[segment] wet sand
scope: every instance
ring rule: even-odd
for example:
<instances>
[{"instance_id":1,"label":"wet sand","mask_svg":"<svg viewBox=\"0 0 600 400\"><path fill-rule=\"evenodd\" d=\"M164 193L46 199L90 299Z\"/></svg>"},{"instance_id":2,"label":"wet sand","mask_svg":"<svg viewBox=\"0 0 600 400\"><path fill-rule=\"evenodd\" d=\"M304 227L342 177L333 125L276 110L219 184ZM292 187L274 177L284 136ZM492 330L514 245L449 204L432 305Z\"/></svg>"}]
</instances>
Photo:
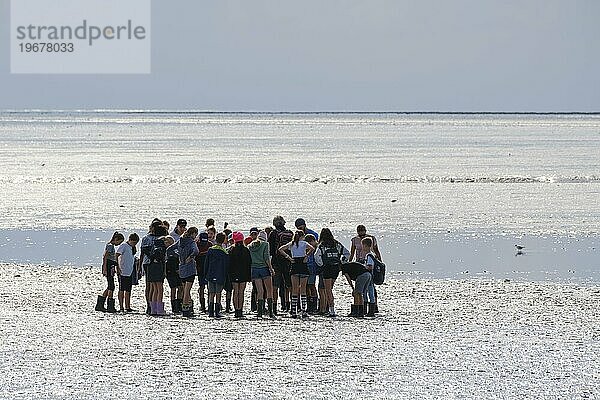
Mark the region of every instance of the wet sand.
<instances>
[{"instance_id":1,"label":"wet sand","mask_svg":"<svg viewBox=\"0 0 600 400\"><path fill-rule=\"evenodd\" d=\"M305 321L288 319L235 321L229 316L221 320L210 320L203 314L190 321L177 316L153 317L93 312L94 302L103 285L99 269L6 264L0 265L0 372L1 398L354 398L597 398L600 394L600 312L600 286L596 284L480 279L455 280L402 278L400 274L391 274L387 284L379 288L382 315L374 319L312 317ZM348 313L350 289L342 279L336 286L337 307L341 315ZM143 308L143 286L134 288L133 308Z\"/></svg>"}]
</instances>

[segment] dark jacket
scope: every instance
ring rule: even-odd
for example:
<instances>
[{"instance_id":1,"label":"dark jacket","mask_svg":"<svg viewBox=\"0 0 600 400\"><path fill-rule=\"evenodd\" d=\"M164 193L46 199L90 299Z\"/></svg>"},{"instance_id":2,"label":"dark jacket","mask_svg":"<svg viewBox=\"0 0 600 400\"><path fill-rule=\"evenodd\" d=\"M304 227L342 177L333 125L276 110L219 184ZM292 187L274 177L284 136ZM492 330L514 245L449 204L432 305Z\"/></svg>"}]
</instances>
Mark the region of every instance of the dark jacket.
<instances>
[{"instance_id":1,"label":"dark jacket","mask_svg":"<svg viewBox=\"0 0 600 400\"><path fill-rule=\"evenodd\" d=\"M229 250L229 269L228 271L231 282L251 282L251 263L252 261L250 252L243 244L239 245L236 245Z\"/></svg>"},{"instance_id":2,"label":"dark jacket","mask_svg":"<svg viewBox=\"0 0 600 400\"><path fill-rule=\"evenodd\" d=\"M215 245L208 250L205 260L204 267L205 278L207 282L211 282L224 285L229 265L229 255L221 246Z\"/></svg>"}]
</instances>

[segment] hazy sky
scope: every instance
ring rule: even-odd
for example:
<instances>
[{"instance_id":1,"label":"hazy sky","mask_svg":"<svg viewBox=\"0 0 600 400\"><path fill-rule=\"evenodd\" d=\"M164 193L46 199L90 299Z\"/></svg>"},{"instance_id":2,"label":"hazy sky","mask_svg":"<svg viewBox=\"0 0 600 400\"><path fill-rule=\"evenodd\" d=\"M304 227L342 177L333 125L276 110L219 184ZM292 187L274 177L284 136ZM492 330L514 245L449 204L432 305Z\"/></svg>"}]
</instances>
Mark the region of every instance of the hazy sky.
<instances>
[{"instance_id":1,"label":"hazy sky","mask_svg":"<svg viewBox=\"0 0 600 400\"><path fill-rule=\"evenodd\" d=\"M248 0L186 0L152 1L152 73L148 75L11 75L9 55L9 0L0 0L0 55L0 109L72 109L103 108L298 111L326 110L381 111L600 111L600 0L455 1L347 0L258 1Z\"/></svg>"}]
</instances>

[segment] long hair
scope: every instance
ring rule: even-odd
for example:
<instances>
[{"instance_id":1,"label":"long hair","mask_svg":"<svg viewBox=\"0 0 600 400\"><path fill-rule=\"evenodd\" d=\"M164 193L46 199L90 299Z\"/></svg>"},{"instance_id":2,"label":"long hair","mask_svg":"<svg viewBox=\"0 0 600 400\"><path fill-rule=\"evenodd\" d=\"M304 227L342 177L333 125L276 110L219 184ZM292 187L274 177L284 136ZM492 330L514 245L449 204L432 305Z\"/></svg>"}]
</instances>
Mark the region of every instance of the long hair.
<instances>
[{"instance_id":1,"label":"long hair","mask_svg":"<svg viewBox=\"0 0 600 400\"><path fill-rule=\"evenodd\" d=\"M190 238L194 238L197 236L198 232L198 228L194 227L190 227L184 232L183 237Z\"/></svg>"},{"instance_id":2,"label":"long hair","mask_svg":"<svg viewBox=\"0 0 600 400\"><path fill-rule=\"evenodd\" d=\"M323 228L319 236L319 243L324 245L326 247L331 248L336 246L337 242L334 237L330 229L328 228Z\"/></svg>"},{"instance_id":3,"label":"long hair","mask_svg":"<svg viewBox=\"0 0 600 400\"><path fill-rule=\"evenodd\" d=\"M293 241L296 247L298 247L300 239L305 236L305 234L302 230L298 230L294 233L293 240Z\"/></svg>"},{"instance_id":4,"label":"long hair","mask_svg":"<svg viewBox=\"0 0 600 400\"><path fill-rule=\"evenodd\" d=\"M109 242L110 243L111 243L116 240L124 241L124 235L117 231L115 231L112 236Z\"/></svg>"}]
</instances>

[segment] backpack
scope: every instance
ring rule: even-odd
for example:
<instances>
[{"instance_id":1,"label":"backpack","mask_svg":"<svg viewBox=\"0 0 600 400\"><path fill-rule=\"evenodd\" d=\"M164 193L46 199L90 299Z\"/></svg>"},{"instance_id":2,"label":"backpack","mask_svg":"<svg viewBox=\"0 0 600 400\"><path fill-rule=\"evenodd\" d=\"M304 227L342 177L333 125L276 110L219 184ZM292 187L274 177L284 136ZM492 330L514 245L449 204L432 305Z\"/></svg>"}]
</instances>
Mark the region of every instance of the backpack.
<instances>
[{"instance_id":1,"label":"backpack","mask_svg":"<svg viewBox=\"0 0 600 400\"><path fill-rule=\"evenodd\" d=\"M334 248L329 247L319 246L321 250L323 265L325 267L339 267L341 263L341 255L338 249L337 244Z\"/></svg>"},{"instance_id":2,"label":"backpack","mask_svg":"<svg viewBox=\"0 0 600 400\"><path fill-rule=\"evenodd\" d=\"M149 249L148 255L151 263L164 263L166 260L166 247L163 237L159 238L154 238L152 245Z\"/></svg>"},{"instance_id":3,"label":"backpack","mask_svg":"<svg viewBox=\"0 0 600 400\"><path fill-rule=\"evenodd\" d=\"M381 285L384 283L385 279L386 265L375 257L371 256L374 262L374 266L372 271L373 283L376 285Z\"/></svg>"}]
</instances>

